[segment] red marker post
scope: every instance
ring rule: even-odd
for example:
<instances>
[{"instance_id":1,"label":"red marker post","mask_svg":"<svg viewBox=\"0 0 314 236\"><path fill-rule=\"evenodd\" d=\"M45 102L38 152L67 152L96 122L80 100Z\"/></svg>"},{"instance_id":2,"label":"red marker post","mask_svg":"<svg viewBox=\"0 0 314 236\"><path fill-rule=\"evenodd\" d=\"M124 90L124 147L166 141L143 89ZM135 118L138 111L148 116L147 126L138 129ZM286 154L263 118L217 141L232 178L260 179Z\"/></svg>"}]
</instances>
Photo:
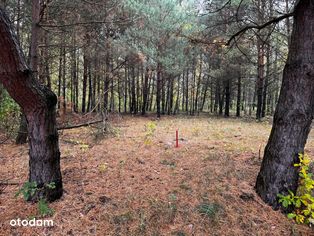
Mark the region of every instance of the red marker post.
<instances>
[{"instance_id":1,"label":"red marker post","mask_svg":"<svg viewBox=\"0 0 314 236\"><path fill-rule=\"evenodd\" d=\"M176 131L176 146L174 147L178 148L179 147L179 143L178 140L179 142L178 137L178 128Z\"/></svg>"}]
</instances>

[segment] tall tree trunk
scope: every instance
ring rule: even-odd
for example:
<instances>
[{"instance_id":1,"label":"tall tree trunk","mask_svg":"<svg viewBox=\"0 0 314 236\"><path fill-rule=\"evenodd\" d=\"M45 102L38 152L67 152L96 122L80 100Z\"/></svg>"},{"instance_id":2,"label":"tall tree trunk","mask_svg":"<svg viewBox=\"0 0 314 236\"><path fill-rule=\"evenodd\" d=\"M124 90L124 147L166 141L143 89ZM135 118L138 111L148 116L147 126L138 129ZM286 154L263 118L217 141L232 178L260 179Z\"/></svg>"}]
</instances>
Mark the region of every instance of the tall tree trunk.
<instances>
[{"instance_id":1,"label":"tall tree trunk","mask_svg":"<svg viewBox=\"0 0 314 236\"><path fill-rule=\"evenodd\" d=\"M180 81L181 75L178 75L177 80L177 92L175 106L174 113L172 114L176 115L179 111L180 101Z\"/></svg>"},{"instance_id":2,"label":"tall tree trunk","mask_svg":"<svg viewBox=\"0 0 314 236\"><path fill-rule=\"evenodd\" d=\"M128 82L128 64L126 59L125 68L125 76L124 91L124 113L127 113L127 100L128 94L127 90L128 92L128 88L127 84L128 86L127 80Z\"/></svg>"},{"instance_id":3,"label":"tall tree trunk","mask_svg":"<svg viewBox=\"0 0 314 236\"><path fill-rule=\"evenodd\" d=\"M88 112L91 111L92 107L92 103L93 91L93 84L92 80L91 67L91 63L89 60L88 67L88 97L87 110Z\"/></svg>"},{"instance_id":4,"label":"tall tree trunk","mask_svg":"<svg viewBox=\"0 0 314 236\"><path fill-rule=\"evenodd\" d=\"M156 97L157 113L157 117L160 118L161 114L160 104L161 96L161 86L162 88L161 82L162 84L161 79L161 65L159 62L157 65L157 93Z\"/></svg>"},{"instance_id":5,"label":"tall tree trunk","mask_svg":"<svg viewBox=\"0 0 314 236\"><path fill-rule=\"evenodd\" d=\"M131 108L130 112L133 114L136 114L136 85L135 70L134 65L132 65L131 70L131 78L132 76L131 80L132 84L131 85L131 93L132 97L131 102Z\"/></svg>"},{"instance_id":6,"label":"tall tree trunk","mask_svg":"<svg viewBox=\"0 0 314 236\"><path fill-rule=\"evenodd\" d=\"M30 69L32 70L34 78L37 79L38 75L38 43L39 33L40 27L39 29L40 13L40 0L32 0L32 21L31 34L30 55ZM27 126L26 117L22 113L20 120L20 124L18 133L16 139L16 144L22 144L26 143L28 134L27 130ZM18 40L19 42L19 37Z\"/></svg>"},{"instance_id":7,"label":"tall tree trunk","mask_svg":"<svg viewBox=\"0 0 314 236\"><path fill-rule=\"evenodd\" d=\"M242 76L238 75L237 88L237 99L236 112L236 116L239 117L240 117L241 105L241 77Z\"/></svg>"},{"instance_id":8,"label":"tall tree trunk","mask_svg":"<svg viewBox=\"0 0 314 236\"><path fill-rule=\"evenodd\" d=\"M88 71L88 58L86 50L88 49L84 49L83 62L83 82L82 87L83 85L82 92L82 113L85 113L86 111L86 93L87 87Z\"/></svg>"},{"instance_id":9,"label":"tall tree trunk","mask_svg":"<svg viewBox=\"0 0 314 236\"><path fill-rule=\"evenodd\" d=\"M58 135L56 125L56 116L55 107L57 102L57 98L53 92L46 87L41 85L34 77L31 70L27 67L25 59L20 47L19 47L8 18L0 8L0 46L1 50L0 59L0 81L8 91L10 95L21 107L26 117L28 123L29 143L29 182L36 182L39 189L36 193L30 200L37 200L41 197L45 197L48 201L52 201L61 197L63 192L62 185L62 180L60 168L60 154L58 142ZM52 182L55 183L56 188L52 189L45 185Z\"/></svg>"},{"instance_id":10,"label":"tall tree trunk","mask_svg":"<svg viewBox=\"0 0 314 236\"><path fill-rule=\"evenodd\" d=\"M262 38L262 35L258 35L257 38L257 44L258 62L257 75L258 73L256 84L257 106L256 115L256 119L260 120L262 117L262 110L263 96L264 76L264 62L265 48L265 44ZM258 22L261 23L264 21L264 17L265 5L264 0L258 0Z\"/></svg>"},{"instance_id":11,"label":"tall tree trunk","mask_svg":"<svg viewBox=\"0 0 314 236\"><path fill-rule=\"evenodd\" d=\"M310 130L314 112L314 49L313 45L314 29L314 4L312 0L303 0L297 2L295 9L293 29L290 47L288 57L283 74L283 81L278 103L274 117L273 126L264 154L262 165L256 181L256 191L264 201L276 209L280 206L278 202L277 193L287 194L289 190L296 192L298 184L298 169L294 167L294 163L298 163L298 154L304 152L304 147Z\"/></svg>"},{"instance_id":12,"label":"tall tree trunk","mask_svg":"<svg viewBox=\"0 0 314 236\"><path fill-rule=\"evenodd\" d=\"M166 97L165 86L166 78L165 73L161 73L161 104L162 110L161 112L163 116L165 113L165 105L166 99L165 95Z\"/></svg>"},{"instance_id":13,"label":"tall tree trunk","mask_svg":"<svg viewBox=\"0 0 314 236\"><path fill-rule=\"evenodd\" d=\"M198 112L199 111L198 104L199 106L198 102L201 84L202 76L202 53L200 56L200 61L199 74L196 86L196 92L194 105L194 109Z\"/></svg>"},{"instance_id":14,"label":"tall tree trunk","mask_svg":"<svg viewBox=\"0 0 314 236\"><path fill-rule=\"evenodd\" d=\"M62 70L63 68L62 77L62 86L63 102L63 114L66 114L66 104L67 100L66 91L67 86L66 75L66 51L64 45L63 47L63 63Z\"/></svg>"},{"instance_id":15,"label":"tall tree trunk","mask_svg":"<svg viewBox=\"0 0 314 236\"><path fill-rule=\"evenodd\" d=\"M59 110L61 106L60 102L61 98L60 100L61 95L62 73L62 64L63 56L62 58L63 48L61 44L59 51L59 58L58 75L58 91L57 95L59 99L58 102L58 108Z\"/></svg>"},{"instance_id":16,"label":"tall tree trunk","mask_svg":"<svg viewBox=\"0 0 314 236\"><path fill-rule=\"evenodd\" d=\"M208 78L207 81L205 83L203 94L202 102L201 104L200 111L203 112L205 103L206 101L208 91L209 83Z\"/></svg>"},{"instance_id":17,"label":"tall tree trunk","mask_svg":"<svg viewBox=\"0 0 314 236\"><path fill-rule=\"evenodd\" d=\"M225 114L224 112L225 117L229 117L230 105L231 96L229 95L231 95L230 92L230 79L228 78L225 82Z\"/></svg>"},{"instance_id":18,"label":"tall tree trunk","mask_svg":"<svg viewBox=\"0 0 314 236\"><path fill-rule=\"evenodd\" d=\"M147 103L148 93L148 89L149 73L149 69L147 66L144 77L143 92L143 96L142 111L142 115L145 115L146 111Z\"/></svg>"},{"instance_id":19,"label":"tall tree trunk","mask_svg":"<svg viewBox=\"0 0 314 236\"><path fill-rule=\"evenodd\" d=\"M270 50L270 46L267 46L267 51L266 56L267 60L266 73L264 86L263 90L263 94L262 111L262 115L260 116L264 117L266 116L267 98L269 82L270 72L270 55L271 51Z\"/></svg>"},{"instance_id":20,"label":"tall tree trunk","mask_svg":"<svg viewBox=\"0 0 314 236\"><path fill-rule=\"evenodd\" d=\"M169 83L168 87L169 85L168 99L169 97L168 101L169 99L168 104L168 112L167 110L168 115L171 115L173 111L173 107L174 93L173 89L174 87L174 81L175 77L174 79L171 75L171 77L169 77Z\"/></svg>"},{"instance_id":21,"label":"tall tree trunk","mask_svg":"<svg viewBox=\"0 0 314 236\"><path fill-rule=\"evenodd\" d=\"M189 107L189 70L188 68L186 72L186 76L185 91L186 89L185 96L185 110L188 115Z\"/></svg>"}]
</instances>

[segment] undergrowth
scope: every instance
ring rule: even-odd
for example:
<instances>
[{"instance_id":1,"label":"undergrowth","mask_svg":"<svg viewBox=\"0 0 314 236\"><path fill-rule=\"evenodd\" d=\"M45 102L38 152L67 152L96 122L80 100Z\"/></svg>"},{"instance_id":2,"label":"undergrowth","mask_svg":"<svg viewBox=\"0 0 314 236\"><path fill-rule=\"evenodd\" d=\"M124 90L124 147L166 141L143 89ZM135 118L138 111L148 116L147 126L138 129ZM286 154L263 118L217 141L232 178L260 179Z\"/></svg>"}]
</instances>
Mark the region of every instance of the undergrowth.
<instances>
[{"instance_id":1,"label":"undergrowth","mask_svg":"<svg viewBox=\"0 0 314 236\"><path fill-rule=\"evenodd\" d=\"M22 195L25 201L29 200L29 199L37 193L40 189L37 184L36 182L26 182L19 190L15 195L15 197ZM41 197L38 202L37 204L37 208L39 216L43 217L48 216L52 216L54 212L54 210L50 208L45 197ZM45 187L50 189L54 189L56 187L54 182L51 183L47 184L46 183Z\"/></svg>"},{"instance_id":2,"label":"undergrowth","mask_svg":"<svg viewBox=\"0 0 314 236\"><path fill-rule=\"evenodd\" d=\"M150 145L152 143L152 139L156 130L157 126L157 124L155 122L152 121L148 122L145 126L145 138L144 142L146 145Z\"/></svg>"},{"instance_id":3,"label":"undergrowth","mask_svg":"<svg viewBox=\"0 0 314 236\"><path fill-rule=\"evenodd\" d=\"M293 165L299 168L299 186L296 194L289 190L289 194L287 195L278 194L279 202L286 208L290 206L294 207L294 211L288 214L288 218L293 219L299 224L305 224L314 225L314 198L312 193L314 188L314 182L313 175L309 172L310 158L305 154L299 154L299 159L300 163Z\"/></svg>"}]
</instances>

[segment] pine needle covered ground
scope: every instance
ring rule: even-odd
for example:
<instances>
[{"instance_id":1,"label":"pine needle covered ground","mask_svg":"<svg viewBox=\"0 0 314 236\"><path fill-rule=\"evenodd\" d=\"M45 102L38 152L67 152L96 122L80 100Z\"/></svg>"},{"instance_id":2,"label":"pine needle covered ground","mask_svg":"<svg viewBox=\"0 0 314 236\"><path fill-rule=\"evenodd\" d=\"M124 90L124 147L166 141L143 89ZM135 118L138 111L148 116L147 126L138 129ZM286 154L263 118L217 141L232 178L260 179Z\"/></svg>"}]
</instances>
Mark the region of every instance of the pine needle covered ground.
<instances>
[{"instance_id":1,"label":"pine needle covered ground","mask_svg":"<svg viewBox=\"0 0 314 236\"><path fill-rule=\"evenodd\" d=\"M18 146L9 143L1 145L0 156L0 180L21 184L2 187L0 197L0 235L156 235L173 235L177 236L192 235L200 236L204 235L314 235L312 229L305 226L298 226L279 212L274 211L260 200L253 188L271 125L267 122L258 123L254 121L239 119L222 119L203 117L165 117L158 121L150 117L124 117L115 120L110 136L100 140L99 130L89 127L67 130L60 133L61 162L65 193L61 200L50 204L55 213L46 219L54 219L54 228L11 227L9 223L11 219L28 219L37 214L37 205L28 203L21 198L14 198L15 194L27 179L28 171L28 145ZM314 133L312 130L305 151L314 157ZM175 148L175 129L179 130L179 148Z\"/></svg>"}]
</instances>

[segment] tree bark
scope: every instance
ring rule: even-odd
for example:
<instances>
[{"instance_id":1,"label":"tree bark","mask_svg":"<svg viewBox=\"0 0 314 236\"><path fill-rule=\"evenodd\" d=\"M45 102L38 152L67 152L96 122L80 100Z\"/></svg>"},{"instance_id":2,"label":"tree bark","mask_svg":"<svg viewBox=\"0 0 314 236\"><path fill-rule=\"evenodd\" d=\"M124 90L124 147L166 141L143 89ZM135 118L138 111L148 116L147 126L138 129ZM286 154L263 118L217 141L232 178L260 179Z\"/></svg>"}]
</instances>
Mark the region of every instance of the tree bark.
<instances>
[{"instance_id":1,"label":"tree bark","mask_svg":"<svg viewBox=\"0 0 314 236\"><path fill-rule=\"evenodd\" d=\"M264 201L276 209L280 207L277 197L277 193L287 194L289 190L296 192L298 184L298 170L293 164L298 162L298 153L302 153L309 133L314 111L314 49L313 45L314 29L314 4L312 0L298 1L296 5L291 43L289 49L288 59L285 66L283 76L283 81L278 103L275 113L273 127L266 148L261 168L256 181L256 191Z\"/></svg>"},{"instance_id":2,"label":"tree bark","mask_svg":"<svg viewBox=\"0 0 314 236\"><path fill-rule=\"evenodd\" d=\"M0 46L1 50L0 59L0 81L7 90L10 95L21 107L26 117L28 123L29 141L30 150L29 151L29 181L37 183L39 189L35 195L28 200L37 200L41 197L45 197L49 201L56 200L62 196L62 180L60 168L60 154L58 142L58 135L56 127L56 115L55 108L57 101L56 95L46 87L40 84L34 77L31 71L27 65L23 54L18 44L16 37L7 17L1 8L0 10ZM45 187L47 183L55 182L56 188L53 189Z\"/></svg>"}]
</instances>

